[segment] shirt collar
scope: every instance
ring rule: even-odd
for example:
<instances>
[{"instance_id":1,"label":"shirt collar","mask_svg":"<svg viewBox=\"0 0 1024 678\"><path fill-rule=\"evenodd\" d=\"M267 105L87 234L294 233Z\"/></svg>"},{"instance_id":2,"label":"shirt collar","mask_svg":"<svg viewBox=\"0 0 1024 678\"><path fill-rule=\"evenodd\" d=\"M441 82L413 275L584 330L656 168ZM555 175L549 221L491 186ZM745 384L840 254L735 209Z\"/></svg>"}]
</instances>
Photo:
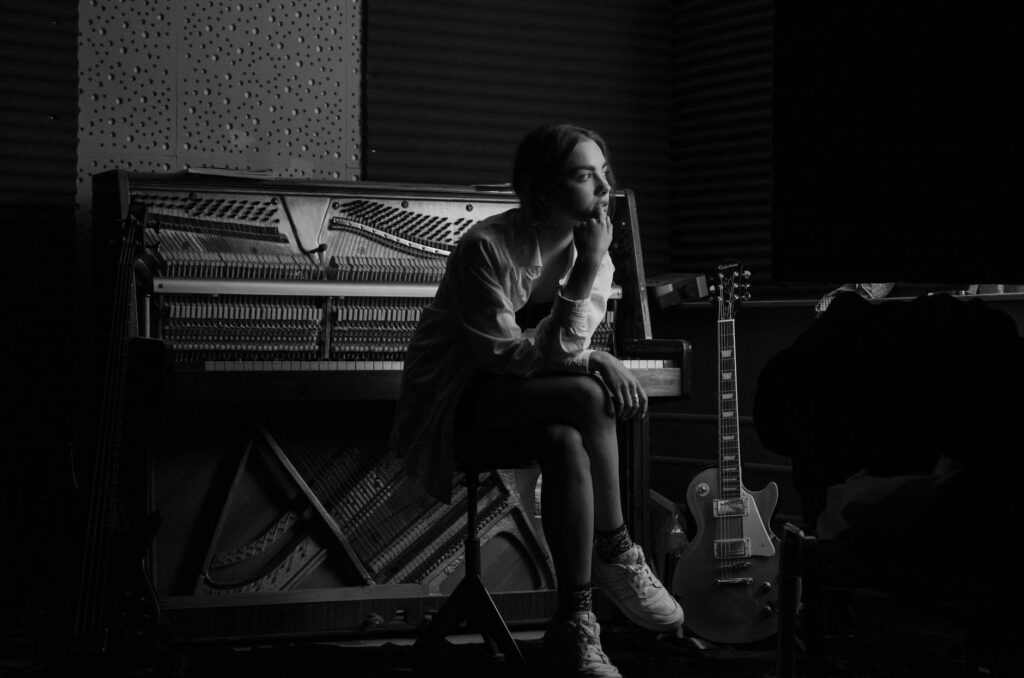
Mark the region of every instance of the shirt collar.
<instances>
[{"instance_id":1,"label":"shirt collar","mask_svg":"<svg viewBox=\"0 0 1024 678\"><path fill-rule=\"evenodd\" d=\"M511 236L509 240L512 244L512 250L513 258L518 265L532 270L538 274L542 266L542 262L536 224L525 225L520 222L522 211L516 208L508 213L507 227Z\"/></svg>"},{"instance_id":2,"label":"shirt collar","mask_svg":"<svg viewBox=\"0 0 1024 678\"><path fill-rule=\"evenodd\" d=\"M520 241L517 245L517 260L524 266L532 269L538 275L542 266L542 261L538 235L538 228L536 224L532 224L527 228L520 231L516 229L521 225L516 222L521 213L517 209L512 216L510 225L513 232L517 235L516 240ZM576 262L578 252L573 241L569 245L569 261L566 269L560 277L560 284L564 285Z\"/></svg>"}]
</instances>

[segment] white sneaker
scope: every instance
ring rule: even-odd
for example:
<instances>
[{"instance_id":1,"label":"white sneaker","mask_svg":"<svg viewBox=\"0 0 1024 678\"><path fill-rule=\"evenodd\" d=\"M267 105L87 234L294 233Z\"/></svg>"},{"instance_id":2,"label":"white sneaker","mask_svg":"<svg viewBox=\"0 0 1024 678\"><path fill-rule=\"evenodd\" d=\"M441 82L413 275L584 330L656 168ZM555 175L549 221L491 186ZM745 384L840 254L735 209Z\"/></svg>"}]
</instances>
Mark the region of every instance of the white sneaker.
<instances>
[{"instance_id":1,"label":"white sneaker","mask_svg":"<svg viewBox=\"0 0 1024 678\"><path fill-rule=\"evenodd\" d=\"M682 607L655 576L648 566L641 547L634 543L631 548L619 556L611 563L602 562L595 551L592 558L592 583L603 591L628 619L640 626L649 630L668 633L673 632L683 623L684 615Z\"/></svg>"},{"instance_id":2,"label":"white sneaker","mask_svg":"<svg viewBox=\"0 0 1024 678\"><path fill-rule=\"evenodd\" d=\"M545 651L560 669L568 672L575 676L599 678L623 678L602 649L600 641L600 627L594 614L588 611L575 613L567 620L553 619L549 622L544 637L543 644Z\"/></svg>"}]
</instances>

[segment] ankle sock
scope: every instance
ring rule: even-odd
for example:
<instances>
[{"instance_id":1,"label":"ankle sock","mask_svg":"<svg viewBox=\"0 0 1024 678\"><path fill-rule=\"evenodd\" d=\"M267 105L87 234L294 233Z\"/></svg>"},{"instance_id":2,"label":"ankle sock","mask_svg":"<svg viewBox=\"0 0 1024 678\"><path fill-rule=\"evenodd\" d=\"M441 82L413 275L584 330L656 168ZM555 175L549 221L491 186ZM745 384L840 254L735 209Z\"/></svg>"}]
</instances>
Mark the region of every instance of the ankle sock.
<instances>
[{"instance_id":1,"label":"ankle sock","mask_svg":"<svg viewBox=\"0 0 1024 678\"><path fill-rule=\"evenodd\" d=\"M559 600L559 609L557 615L560 619L567 619L573 614L577 612L592 611L592 588L589 582L580 586L563 589L560 588L558 592Z\"/></svg>"},{"instance_id":2,"label":"ankle sock","mask_svg":"<svg viewBox=\"0 0 1024 678\"><path fill-rule=\"evenodd\" d=\"M625 524L625 522L617 528L607 531L595 530L595 545L598 557L604 562L611 562L618 556L627 551L631 548L633 544Z\"/></svg>"}]
</instances>

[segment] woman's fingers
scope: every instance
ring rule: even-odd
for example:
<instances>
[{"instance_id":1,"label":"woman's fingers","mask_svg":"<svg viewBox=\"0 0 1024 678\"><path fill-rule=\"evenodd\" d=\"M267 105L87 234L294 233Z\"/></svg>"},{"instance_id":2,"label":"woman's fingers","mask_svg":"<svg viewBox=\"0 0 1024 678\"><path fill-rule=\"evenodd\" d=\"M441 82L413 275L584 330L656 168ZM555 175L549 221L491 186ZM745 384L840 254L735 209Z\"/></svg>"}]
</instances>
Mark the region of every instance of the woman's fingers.
<instances>
[{"instance_id":1,"label":"woman's fingers","mask_svg":"<svg viewBox=\"0 0 1024 678\"><path fill-rule=\"evenodd\" d=\"M621 387L617 400L622 405L618 414L621 419L628 419L640 414L646 414L648 401L646 393L639 386L639 384L630 384L627 382Z\"/></svg>"},{"instance_id":2,"label":"woman's fingers","mask_svg":"<svg viewBox=\"0 0 1024 678\"><path fill-rule=\"evenodd\" d=\"M616 417L623 419L631 418L637 415L646 416L649 405L649 399L646 393L635 376L620 363L613 359L608 366L602 368L602 380L605 384Z\"/></svg>"},{"instance_id":3,"label":"woman's fingers","mask_svg":"<svg viewBox=\"0 0 1024 678\"><path fill-rule=\"evenodd\" d=\"M630 389L627 398L627 405L623 414L623 418L627 419L639 415L642 417L647 415L649 402L647 394L638 383L630 385Z\"/></svg>"}]
</instances>

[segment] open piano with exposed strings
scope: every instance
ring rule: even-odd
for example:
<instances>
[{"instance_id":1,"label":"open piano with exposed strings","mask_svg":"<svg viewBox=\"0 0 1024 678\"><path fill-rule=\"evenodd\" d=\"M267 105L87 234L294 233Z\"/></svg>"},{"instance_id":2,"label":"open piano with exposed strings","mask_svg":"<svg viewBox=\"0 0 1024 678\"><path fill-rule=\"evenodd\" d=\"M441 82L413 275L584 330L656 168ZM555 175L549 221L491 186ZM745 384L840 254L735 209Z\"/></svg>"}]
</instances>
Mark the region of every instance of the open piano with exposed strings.
<instances>
[{"instance_id":1,"label":"open piano with exposed strings","mask_svg":"<svg viewBox=\"0 0 1024 678\"><path fill-rule=\"evenodd\" d=\"M515 206L518 198L506 188L273 179L199 173L145 174L113 170L93 176L93 218L101 238L119 239L129 218L138 221L131 320L128 378L145 397L127 426L125 452L140 458L138 477L124 480L144 487L141 510L159 512L164 521L151 546L148 568L173 637L196 641L355 635L418 628L461 577L464 487L458 486L451 506L433 501L383 449L399 388L404 351L423 307L430 302L458 239L473 223ZM503 563L492 589L509 623L541 621L554 612L554 573L540 524L538 471L499 470L482 487L478 499L484 559ZM593 347L611 351L636 373L651 398L686 398L690 387L690 345L683 339L652 339L634 194L619 190L611 254L617 270L608 314L594 336ZM648 421L620 425L624 509L632 532L647 539Z\"/></svg>"}]
</instances>

